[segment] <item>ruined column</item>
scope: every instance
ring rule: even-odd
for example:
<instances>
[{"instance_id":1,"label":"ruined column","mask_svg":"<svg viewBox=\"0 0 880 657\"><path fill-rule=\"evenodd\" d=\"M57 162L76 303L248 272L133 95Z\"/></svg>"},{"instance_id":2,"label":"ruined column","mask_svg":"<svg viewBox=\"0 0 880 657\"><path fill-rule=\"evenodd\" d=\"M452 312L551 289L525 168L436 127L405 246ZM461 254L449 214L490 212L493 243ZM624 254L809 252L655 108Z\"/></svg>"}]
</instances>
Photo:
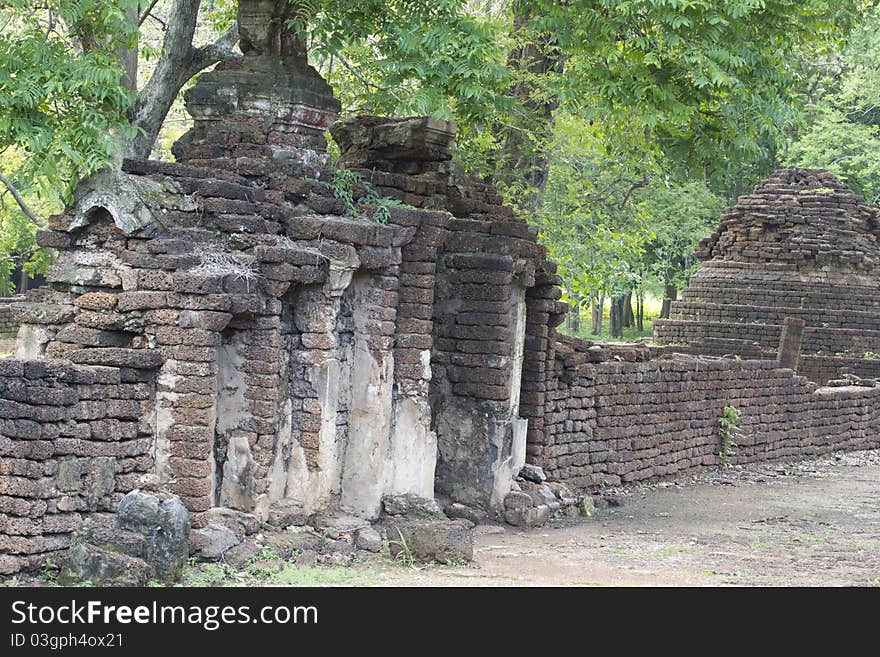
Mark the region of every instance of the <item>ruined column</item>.
<instances>
[{"instance_id":1,"label":"ruined column","mask_svg":"<svg viewBox=\"0 0 880 657\"><path fill-rule=\"evenodd\" d=\"M256 158L296 161L306 166L320 167L328 164L325 133L340 111L340 104L334 97L330 86L307 61L306 48L293 25L299 7L284 0L240 0L238 16L242 59L220 63L213 71L202 74L195 85L185 93L186 108L194 120L194 127L174 145L173 152L179 161L190 161Z\"/></svg>"},{"instance_id":2,"label":"ruined column","mask_svg":"<svg viewBox=\"0 0 880 657\"><path fill-rule=\"evenodd\" d=\"M780 367L791 369L797 371L798 367L805 324L805 320L789 317L785 317L781 333L777 359Z\"/></svg>"}]
</instances>

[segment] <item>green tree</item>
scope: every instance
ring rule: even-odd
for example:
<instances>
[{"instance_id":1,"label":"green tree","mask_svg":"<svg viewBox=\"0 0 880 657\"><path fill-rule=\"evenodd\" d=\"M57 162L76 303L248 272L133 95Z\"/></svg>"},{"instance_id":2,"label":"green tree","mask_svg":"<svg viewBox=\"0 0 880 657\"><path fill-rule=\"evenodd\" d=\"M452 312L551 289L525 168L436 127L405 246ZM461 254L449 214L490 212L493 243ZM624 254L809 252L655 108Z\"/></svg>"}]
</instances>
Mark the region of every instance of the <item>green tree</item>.
<instances>
[{"instance_id":1,"label":"green tree","mask_svg":"<svg viewBox=\"0 0 880 657\"><path fill-rule=\"evenodd\" d=\"M756 149L765 133L779 133L792 112L800 79L799 72L788 64L793 55L808 50L819 53L844 34L856 20L863 5L859 1L833 2L822 0L576 0L562 3L555 0L522 0L512 4L521 20L518 25L520 38L533 45L541 57L556 57L558 64L545 84L535 86L536 102L560 107L590 117L638 111L660 140L689 142L689 157L709 163L721 142L732 142L742 149ZM541 153L509 153L514 162L522 162ZM541 139L536 138L534 142L540 152Z\"/></svg>"},{"instance_id":2,"label":"green tree","mask_svg":"<svg viewBox=\"0 0 880 657\"><path fill-rule=\"evenodd\" d=\"M701 181L688 181L680 184L668 179L646 188L640 195L640 201L652 231L652 237L645 249L644 268L647 277L659 287L663 296L663 306L660 317L668 317L670 303L677 298L678 290L682 289L698 266L694 251L700 238L712 232L716 225L724 205L724 200L715 194Z\"/></svg>"},{"instance_id":3,"label":"green tree","mask_svg":"<svg viewBox=\"0 0 880 657\"><path fill-rule=\"evenodd\" d=\"M867 16L848 41L830 53L814 67L813 80L807 92L810 102L806 114L806 123L788 146L785 158L787 163L816 168L828 169L840 177L872 203L880 202L880 115L880 45L876 38L880 25L880 13L876 10Z\"/></svg>"},{"instance_id":4,"label":"green tree","mask_svg":"<svg viewBox=\"0 0 880 657\"><path fill-rule=\"evenodd\" d=\"M558 263L567 301L576 308L589 307L592 312L592 332L597 335L601 330L605 299L619 305L612 318L616 320L621 300L640 284L642 272L641 261L644 248L651 236L645 213L635 199L634 192L648 183L648 172L656 166L648 143L643 140L644 132L632 123L623 121L609 129L609 125L585 121L573 115L560 115L556 123L556 138L550 149L547 187L540 197L541 205L533 216L542 242L547 246L549 256ZM619 333L617 322L613 322L612 335Z\"/></svg>"},{"instance_id":5,"label":"green tree","mask_svg":"<svg viewBox=\"0 0 880 657\"><path fill-rule=\"evenodd\" d=\"M455 119L460 124L460 150L470 170L490 175L528 212L548 203L535 192L547 185L558 135L554 123L563 114L598 128L604 139L616 139L616 130L647 153L675 153L680 167L715 180L730 175L732 159L742 171L777 147L779 132L794 119L797 89L809 71L795 65L803 52L824 53L849 30L865 4L860 0L526 0L474 2L463 0L271 0L277 16L297 27L306 38L314 61L335 85L346 108L396 114L425 113ZM17 148L22 157L14 168L4 163L2 181L27 217L29 194L38 186L65 200L79 179L125 156L147 157L181 88L204 68L235 55L237 2L230 0L46 0L35 7L29 0L3 0L0 37L0 148ZM631 205L631 187L657 174L639 157L621 164L602 157L602 180L621 180L617 204ZM164 25L156 47L146 32ZM618 227L631 224L617 216Z\"/></svg>"}]
</instances>

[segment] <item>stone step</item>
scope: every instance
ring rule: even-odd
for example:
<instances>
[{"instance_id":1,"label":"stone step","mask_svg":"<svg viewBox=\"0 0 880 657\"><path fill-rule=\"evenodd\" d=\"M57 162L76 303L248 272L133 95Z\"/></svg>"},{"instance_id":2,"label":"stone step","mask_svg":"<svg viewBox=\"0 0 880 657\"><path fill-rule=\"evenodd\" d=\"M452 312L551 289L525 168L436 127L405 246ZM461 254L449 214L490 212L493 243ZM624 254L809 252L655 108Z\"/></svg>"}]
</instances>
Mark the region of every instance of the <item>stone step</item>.
<instances>
[{"instance_id":1,"label":"stone step","mask_svg":"<svg viewBox=\"0 0 880 657\"><path fill-rule=\"evenodd\" d=\"M672 304L670 319L697 321L712 321L746 323L781 324L786 317L803 319L807 326L826 328L855 329L873 331L880 331L880 313L872 311L857 311L834 309L801 308L797 307L748 305L727 303L713 303L690 301L677 301Z\"/></svg>"},{"instance_id":2,"label":"stone step","mask_svg":"<svg viewBox=\"0 0 880 657\"><path fill-rule=\"evenodd\" d=\"M778 346L781 328L778 324L751 324L723 322L676 320L655 320L655 341L659 344L688 344L707 339L739 339L757 342L766 350L775 350ZM804 332L802 347L802 353L807 354L823 353L830 355L846 353L859 355L867 352L880 353L880 331L872 331L832 328L807 327Z\"/></svg>"},{"instance_id":3,"label":"stone step","mask_svg":"<svg viewBox=\"0 0 880 657\"><path fill-rule=\"evenodd\" d=\"M725 303L754 304L764 306L771 306L781 302L788 306L823 309L830 308L840 310L863 311L871 309L880 309L880 290L865 288L850 288L843 294L834 289L826 290L799 290L792 286L787 289L781 285L778 290L758 287L748 288L732 283L722 285L699 282L694 283L683 291L682 300L712 303Z\"/></svg>"}]
</instances>

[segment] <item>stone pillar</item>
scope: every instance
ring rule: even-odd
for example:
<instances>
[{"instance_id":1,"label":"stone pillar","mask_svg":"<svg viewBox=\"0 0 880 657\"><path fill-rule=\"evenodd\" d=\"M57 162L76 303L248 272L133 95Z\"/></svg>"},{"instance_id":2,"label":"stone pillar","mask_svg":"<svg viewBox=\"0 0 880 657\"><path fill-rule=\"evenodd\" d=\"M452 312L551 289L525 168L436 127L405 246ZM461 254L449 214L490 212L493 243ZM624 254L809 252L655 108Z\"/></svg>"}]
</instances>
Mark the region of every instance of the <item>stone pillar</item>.
<instances>
[{"instance_id":1,"label":"stone pillar","mask_svg":"<svg viewBox=\"0 0 880 657\"><path fill-rule=\"evenodd\" d=\"M805 325L805 321L801 319L785 317L781 333L777 359L780 367L791 369L797 372L802 340Z\"/></svg>"}]
</instances>

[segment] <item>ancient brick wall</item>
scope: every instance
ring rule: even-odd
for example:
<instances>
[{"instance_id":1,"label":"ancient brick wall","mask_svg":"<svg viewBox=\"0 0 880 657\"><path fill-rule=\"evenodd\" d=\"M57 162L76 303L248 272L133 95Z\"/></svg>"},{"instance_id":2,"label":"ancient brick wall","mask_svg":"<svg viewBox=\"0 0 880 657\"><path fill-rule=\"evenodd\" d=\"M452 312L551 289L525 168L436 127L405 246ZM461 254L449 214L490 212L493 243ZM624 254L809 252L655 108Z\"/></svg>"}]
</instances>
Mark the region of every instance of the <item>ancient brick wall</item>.
<instances>
[{"instance_id":1,"label":"ancient brick wall","mask_svg":"<svg viewBox=\"0 0 880 657\"><path fill-rule=\"evenodd\" d=\"M87 515L114 512L122 495L136 487L142 476L152 470L153 386L141 370L124 367L95 367L75 365L67 361L21 361L0 359L0 574L10 573L26 567L36 567L69 545L70 533L80 526Z\"/></svg>"},{"instance_id":2,"label":"ancient brick wall","mask_svg":"<svg viewBox=\"0 0 880 657\"><path fill-rule=\"evenodd\" d=\"M558 346L552 390L548 392L544 424L544 443L533 448L531 457L550 477L580 488L619 484L696 471L720 463L721 440L718 421L726 404L736 407L741 414L737 454L729 460L733 464L822 454L836 450L880 448L880 387L858 386L820 387L770 361L723 359L674 355L631 362L612 360L591 363L595 355L587 352L588 344L567 338Z\"/></svg>"},{"instance_id":3,"label":"ancient brick wall","mask_svg":"<svg viewBox=\"0 0 880 657\"><path fill-rule=\"evenodd\" d=\"M15 347L15 341L18 333L19 323L15 317L13 308L15 303L24 297L17 296L17 297L0 298L0 354L8 352L14 351Z\"/></svg>"}]
</instances>

